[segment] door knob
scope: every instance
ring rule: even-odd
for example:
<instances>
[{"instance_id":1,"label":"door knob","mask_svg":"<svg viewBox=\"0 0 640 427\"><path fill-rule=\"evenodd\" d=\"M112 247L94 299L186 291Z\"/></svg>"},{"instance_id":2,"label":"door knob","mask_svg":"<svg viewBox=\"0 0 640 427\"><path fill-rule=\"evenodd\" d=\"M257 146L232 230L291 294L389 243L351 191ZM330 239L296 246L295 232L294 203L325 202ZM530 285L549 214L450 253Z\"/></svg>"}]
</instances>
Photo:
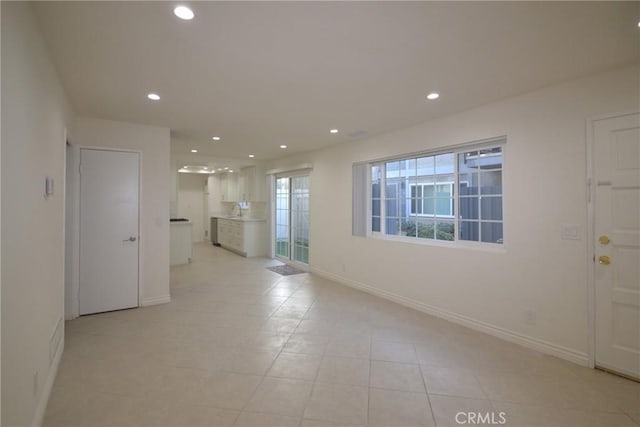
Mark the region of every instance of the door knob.
<instances>
[{"instance_id":1,"label":"door knob","mask_svg":"<svg viewBox=\"0 0 640 427\"><path fill-rule=\"evenodd\" d=\"M605 245L609 244L610 240L607 235L603 235L598 238L600 244Z\"/></svg>"},{"instance_id":2,"label":"door knob","mask_svg":"<svg viewBox=\"0 0 640 427\"><path fill-rule=\"evenodd\" d=\"M609 265L611 262L610 257L609 257L605 255L599 257L599 263L603 265Z\"/></svg>"},{"instance_id":3,"label":"door knob","mask_svg":"<svg viewBox=\"0 0 640 427\"><path fill-rule=\"evenodd\" d=\"M123 240L123 242L135 242L137 240L135 236L131 236L127 239Z\"/></svg>"}]
</instances>

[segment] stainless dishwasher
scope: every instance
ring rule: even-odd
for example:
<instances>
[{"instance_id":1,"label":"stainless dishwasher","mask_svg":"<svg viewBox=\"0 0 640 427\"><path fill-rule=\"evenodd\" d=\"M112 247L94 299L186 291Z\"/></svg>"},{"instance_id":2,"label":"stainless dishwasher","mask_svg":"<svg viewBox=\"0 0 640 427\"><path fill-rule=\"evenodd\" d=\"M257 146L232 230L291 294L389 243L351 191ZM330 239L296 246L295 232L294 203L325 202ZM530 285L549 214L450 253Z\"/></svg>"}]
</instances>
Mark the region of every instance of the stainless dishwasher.
<instances>
[{"instance_id":1,"label":"stainless dishwasher","mask_svg":"<svg viewBox=\"0 0 640 427\"><path fill-rule=\"evenodd\" d=\"M220 246L220 244L218 240L218 227L217 229L218 218L216 217L211 217L210 220L210 239L213 245L216 246Z\"/></svg>"}]
</instances>

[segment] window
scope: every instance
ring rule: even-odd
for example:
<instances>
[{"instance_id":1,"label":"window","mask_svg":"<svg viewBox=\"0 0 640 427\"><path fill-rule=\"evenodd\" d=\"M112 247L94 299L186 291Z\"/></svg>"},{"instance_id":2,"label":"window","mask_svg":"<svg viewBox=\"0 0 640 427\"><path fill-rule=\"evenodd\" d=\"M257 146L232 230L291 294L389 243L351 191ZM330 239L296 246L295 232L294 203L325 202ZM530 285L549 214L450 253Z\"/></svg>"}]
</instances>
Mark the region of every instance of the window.
<instances>
[{"instance_id":1,"label":"window","mask_svg":"<svg viewBox=\"0 0 640 427\"><path fill-rule=\"evenodd\" d=\"M370 233L391 236L399 236L446 241L472 241L499 244L503 244L503 193L502 189L503 147L504 140L493 140L493 145L486 148L452 150L370 163Z\"/></svg>"}]
</instances>

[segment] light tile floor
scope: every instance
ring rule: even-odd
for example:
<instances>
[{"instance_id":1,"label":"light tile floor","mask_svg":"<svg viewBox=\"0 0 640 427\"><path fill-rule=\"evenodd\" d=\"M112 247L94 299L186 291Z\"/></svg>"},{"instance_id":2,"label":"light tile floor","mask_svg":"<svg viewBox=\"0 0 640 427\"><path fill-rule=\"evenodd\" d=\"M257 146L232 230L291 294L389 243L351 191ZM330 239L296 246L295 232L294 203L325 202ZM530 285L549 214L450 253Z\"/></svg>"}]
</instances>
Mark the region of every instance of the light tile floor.
<instances>
[{"instance_id":1,"label":"light tile floor","mask_svg":"<svg viewBox=\"0 0 640 427\"><path fill-rule=\"evenodd\" d=\"M268 259L246 259L203 243L195 247L193 264L171 269L172 302L168 304L83 317L67 323L65 350L46 414L44 426L354 426L455 426L458 412L479 412L499 422L502 411L508 426L640 426L640 384L532 351L308 274L283 277L264 268L278 263ZM458 414L458 421L469 420Z\"/></svg>"}]
</instances>

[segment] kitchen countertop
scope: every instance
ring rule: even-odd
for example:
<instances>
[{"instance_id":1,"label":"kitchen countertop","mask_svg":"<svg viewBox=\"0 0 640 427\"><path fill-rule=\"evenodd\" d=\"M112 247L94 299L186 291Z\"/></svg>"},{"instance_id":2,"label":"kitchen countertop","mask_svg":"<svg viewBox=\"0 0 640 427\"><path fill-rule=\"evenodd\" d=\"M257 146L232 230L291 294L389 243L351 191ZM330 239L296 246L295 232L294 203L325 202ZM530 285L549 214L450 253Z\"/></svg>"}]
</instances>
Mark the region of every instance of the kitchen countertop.
<instances>
[{"instance_id":1,"label":"kitchen countertop","mask_svg":"<svg viewBox=\"0 0 640 427\"><path fill-rule=\"evenodd\" d=\"M236 221L241 222L259 222L266 221L266 219L264 218L256 218L244 216L241 217L237 216L231 216L223 214L218 214L220 215L211 215L212 218L224 219Z\"/></svg>"}]
</instances>

